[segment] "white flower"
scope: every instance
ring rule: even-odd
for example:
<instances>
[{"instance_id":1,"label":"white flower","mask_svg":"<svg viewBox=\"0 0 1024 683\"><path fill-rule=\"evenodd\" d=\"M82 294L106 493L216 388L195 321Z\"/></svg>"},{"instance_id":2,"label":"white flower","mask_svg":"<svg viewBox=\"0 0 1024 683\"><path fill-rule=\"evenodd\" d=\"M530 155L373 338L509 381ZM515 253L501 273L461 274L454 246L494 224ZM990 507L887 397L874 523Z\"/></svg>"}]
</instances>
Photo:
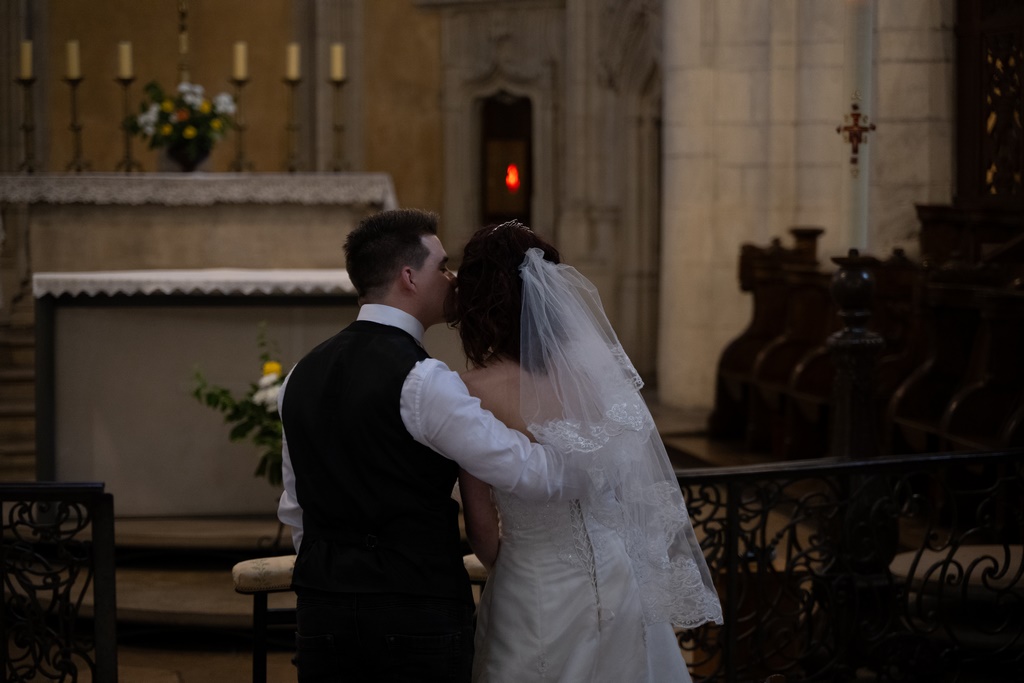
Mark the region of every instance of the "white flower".
<instances>
[{"instance_id":1,"label":"white flower","mask_svg":"<svg viewBox=\"0 0 1024 683\"><path fill-rule=\"evenodd\" d=\"M276 373L270 373L263 375L259 380L257 385L261 388L265 388L269 387L273 385L279 381L279 375Z\"/></svg>"},{"instance_id":2,"label":"white flower","mask_svg":"<svg viewBox=\"0 0 1024 683\"><path fill-rule=\"evenodd\" d=\"M236 113L236 105L231 95L225 92L222 92L215 96L213 100L213 105L214 111L218 114L231 116Z\"/></svg>"},{"instance_id":3,"label":"white flower","mask_svg":"<svg viewBox=\"0 0 1024 683\"><path fill-rule=\"evenodd\" d=\"M184 82L179 84L178 90L186 104L194 109L198 109L202 103L204 98L204 89L201 85Z\"/></svg>"},{"instance_id":4,"label":"white flower","mask_svg":"<svg viewBox=\"0 0 1024 683\"><path fill-rule=\"evenodd\" d=\"M260 380L260 388L252 395L252 402L258 405L264 406L268 412L274 412L277 408L277 401L280 390L280 386L276 384L270 383L265 384L263 380L269 377L273 377L276 381L277 375L268 375Z\"/></svg>"},{"instance_id":5,"label":"white flower","mask_svg":"<svg viewBox=\"0 0 1024 683\"><path fill-rule=\"evenodd\" d=\"M145 135L149 136L153 135L158 118L159 112L159 105L154 103L144 112L138 116L137 121L138 125Z\"/></svg>"},{"instance_id":6,"label":"white flower","mask_svg":"<svg viewBox=\"0 0 1024 683\"><path fill-rule=\"evenodd\" d=\"M278 395L280 391L280 386L275 385L266 389L265 400L265 406L268 412L276 412L278 401Z\"/></svg>"}]
</instances>

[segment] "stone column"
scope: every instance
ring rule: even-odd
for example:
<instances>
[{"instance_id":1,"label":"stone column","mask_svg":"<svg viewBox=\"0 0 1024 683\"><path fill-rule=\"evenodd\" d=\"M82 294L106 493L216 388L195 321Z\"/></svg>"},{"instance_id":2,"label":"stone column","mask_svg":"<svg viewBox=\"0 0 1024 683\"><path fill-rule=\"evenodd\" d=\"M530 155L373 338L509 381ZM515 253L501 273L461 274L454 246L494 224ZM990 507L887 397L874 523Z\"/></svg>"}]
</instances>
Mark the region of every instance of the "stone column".
<instances>
[{"instance_id":1,"label":"stone column","mask_svg":"<svg viewBox=\"0 0 1024 683\"><path fill-rule=\"evenodd\" d=\"M861 126L869 125L876 114L874 104L874 0L844 0L844 65L843 69L844 91L844 110L847 114L855 108L866 121L862 119ZM864 142L858 145L856 156L851 156L845 165L846 171L843 176L843 233L850 248L865 249L869 247L868 215L869 211L870 163L870 132ZM848 146L845 152L852 152Z\"/></svg>"}]
</instances>

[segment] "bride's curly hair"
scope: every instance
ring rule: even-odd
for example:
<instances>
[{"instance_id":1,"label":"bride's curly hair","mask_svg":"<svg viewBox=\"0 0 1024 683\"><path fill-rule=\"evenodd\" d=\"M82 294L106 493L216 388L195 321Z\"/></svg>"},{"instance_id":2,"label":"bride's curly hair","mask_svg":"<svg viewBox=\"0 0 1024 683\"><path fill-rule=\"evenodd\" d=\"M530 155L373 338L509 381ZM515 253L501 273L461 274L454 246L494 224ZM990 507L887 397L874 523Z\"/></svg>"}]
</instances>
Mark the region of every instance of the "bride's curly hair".
<instances>
[{"instance_id":1,"label":"bride's curly hair","mask_svg":"<svg viewBox=\"0 0 1024 683\"><path fill-rule=\"evenodd\" d=\"M465 247L462 262L458 270L454 315L451 325L459 330L464 352L470 362L479 367L497 360L506 359L518 362L520 354L520 326L522 282L519 271L528 249L536 247L542 250L546 261L560 264L560 255L554 247L518 221L510 221L496 226L487 226L476 231Z\"/></svg>"}]
</instances>

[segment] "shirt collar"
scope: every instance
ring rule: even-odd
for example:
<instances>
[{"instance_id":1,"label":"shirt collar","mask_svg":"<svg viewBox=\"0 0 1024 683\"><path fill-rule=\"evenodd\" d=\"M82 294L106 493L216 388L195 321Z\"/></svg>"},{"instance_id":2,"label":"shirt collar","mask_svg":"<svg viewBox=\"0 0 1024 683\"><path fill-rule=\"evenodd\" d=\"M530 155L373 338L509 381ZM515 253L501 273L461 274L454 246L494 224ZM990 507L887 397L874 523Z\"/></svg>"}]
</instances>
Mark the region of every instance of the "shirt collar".
<instances>
[{"instance_id":1,"label":"shirt collar","mask_svg":"<svg viewBox=\"0 0 1024 683\"><path fill-rule=\"evenodd\" d=\"M367 321L399 328L409 334L422 346L424 333L424 327L414 316L399 309L381 304L366 303L360 307L357 320Z\"/></svg>"}]
</instances>

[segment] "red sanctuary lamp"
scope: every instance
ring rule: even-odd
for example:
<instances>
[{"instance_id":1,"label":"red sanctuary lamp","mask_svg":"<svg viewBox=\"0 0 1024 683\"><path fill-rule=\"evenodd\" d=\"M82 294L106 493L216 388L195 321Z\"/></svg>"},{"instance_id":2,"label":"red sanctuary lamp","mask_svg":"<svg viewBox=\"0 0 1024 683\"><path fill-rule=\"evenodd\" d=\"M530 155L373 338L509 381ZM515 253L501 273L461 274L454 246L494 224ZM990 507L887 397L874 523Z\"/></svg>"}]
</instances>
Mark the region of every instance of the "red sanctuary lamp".
<instances>
[{"instance_id":1,"label":"red sanctuary lamp","mask_svg":"<svg viewBox=\"0 0 1024 683\"><path fill-rule=\"evenodd\" d=\"M517 193L520 188L520 179L519 170L516 164L509 164L506 169L505 180L505 185L508 191L513 194Z\"/></svg>"}]
</instances>

